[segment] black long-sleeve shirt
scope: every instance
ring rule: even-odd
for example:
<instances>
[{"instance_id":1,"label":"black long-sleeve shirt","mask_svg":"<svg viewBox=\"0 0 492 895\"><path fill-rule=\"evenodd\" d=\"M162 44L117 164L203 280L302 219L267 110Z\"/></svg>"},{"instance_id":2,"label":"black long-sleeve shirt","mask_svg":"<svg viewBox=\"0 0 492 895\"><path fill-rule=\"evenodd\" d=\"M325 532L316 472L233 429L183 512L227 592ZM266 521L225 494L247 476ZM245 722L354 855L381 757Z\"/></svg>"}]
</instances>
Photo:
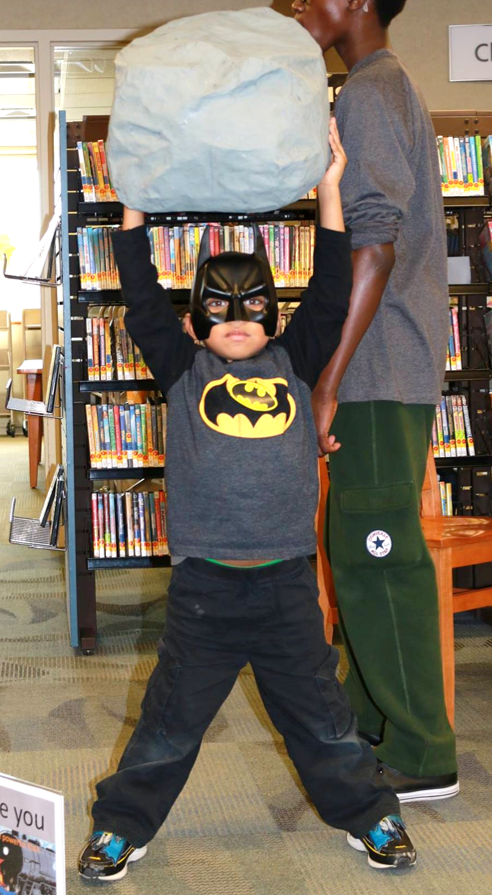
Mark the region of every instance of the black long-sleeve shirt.
<instances>
[{"instance_id":1,"label":"black long-sleeve shirt","mask_svg":"<svg viewBox=\"0 0 492 895\"><path fill-rule=\"evenodd\" d=\"M113 234L113 242L125 300L129 306L125 320L128 331L140 349L168 403L166 482L168 497L168 535L171 554L226 559L286 558L313 553L315 548L314 518L318 499L317 440L309 394L338 345L347 313L352 281L349 235L320 228L317 232L313 275L301 303L286 331L253 358L229 362L193 342L184 329L159 281L152 260L145 226Z\"/></svg>"}]
</instances>

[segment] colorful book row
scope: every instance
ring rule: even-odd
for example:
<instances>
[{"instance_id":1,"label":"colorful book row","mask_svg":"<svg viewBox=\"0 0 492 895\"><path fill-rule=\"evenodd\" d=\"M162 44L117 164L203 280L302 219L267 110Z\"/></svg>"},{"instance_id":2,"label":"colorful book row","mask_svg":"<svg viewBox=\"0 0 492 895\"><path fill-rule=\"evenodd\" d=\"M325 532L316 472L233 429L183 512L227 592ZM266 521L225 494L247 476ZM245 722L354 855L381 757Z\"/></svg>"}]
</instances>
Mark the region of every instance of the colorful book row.
<instances>
[{"instance_id":1,"label":"colorful book row","mask_svg":"<svg viewBox=\"0 0 492 895\"><path fill-rule=\"evenodd\" d=\"M446 371L458 370L462 370L462 365L461 348L458 317L458 311L456 307L452 307L449 311L449 335L447 352Z\"/></svg>"},{"instance_id":2,"label":"colorful book row","mask_svg":"<svg viewBox=\"0 0 492 895\"><path fill-rule=\"evenodd\" d=\"M260 225L276 287L306 288L312 273L313 257L315 238L315 223L297 223ZM153 227L149 229L152 260L157 269L159 281L165 288L191 288L196 268L201 238L206 225L185 224L177 227ZM254 253L254 234L252 225L211 223L211 249L213 255L229 251Z\"/></svg>"},{"instance_id":3,"label":"colorful book row","mask_svg":"<svg viewBox=\"0 0 492 895\"><path fill-rule=\"evenodd\" d=\"M475 456L475 448L468 407L466 399L463 395L450 395L442 398L440 404L436 404L436 413L432 430L432 439L433 453L435 458Z\"/></svg>"},{"instance_id":4,"label":"colorful book row","mask_svg":"<svg viewBox=\"0 0 492 895\"><path fill-rule=\"evenodd\" d=\"M482 143L480 135L470 135L464 137L436 136L443 196L480 196L485 194L484 181L484 167L482 155Z\"/></svg>"},{"instance_id":5,"label":"colorful book row","mask_svg":"<svg viewBox=\"0 0 492 895\"><path fill-rule=\"evenodd\" d=\"M80 286L82 290L89 291L116 290L121 288L118 270L116 264L112 244L111 233L112 227L93 227L77 228L77 238L80 272Z\"/></svg>"},{"instance_id":6,"label":"colorful book row","mask_svg":"<svg viewBox=\"0 0 492 895\"><path fill-rule=\"evenodd\" d=\"M280 288L306 288L312 273L313 256L315 239L315 223L303 224L297 223L260 225L276 286ZM189 289L192 285L197 264L200 242L206 225L185 224L177 227L159 226L148 228L152 261L157 268L159 281L165 289ZM116 290L121 286L114 256L111 239L111 227L87 227L77 229L77 235L81 288L86 291ZM254 238L252 225L222 225L213 223L211 227L211 246L213 255L228 251L235 251L249 253L254 252Z\"/></svg>"},{"instance_id":7,"label":"colorful book row","mask_svg":"<svg viewBox=\"0 0 492 895\"><path fill-rule=\"evenodd\" d=\"M114 493L107 491L92 493L92 522L93 554L95 558L115 558L163 556L168 554L166 514L166 496L164 491Z\"/></svg>"},{"instance_id":8,"label":"colorful book row","mask_svg":"<svg viewBox=\"0 0 492 895\"><path fill-rule=\"evenodd\" d=\"M82 187L83 200L89 202L110 201L117 202L118 198L112 185L107 163L105 144L103 140L89 142L77 142L77 148Z\"/></svg>"},{"instance_id":9,"label":"colorful book row","mask_svg":"<svg viewBox=\"0 0 492 895\"><path fill-rule=\"evenodd\" d=\"M165 464L167 420L167 404L123 404L86 404L86 413L91 469L115 469L161 467Z\"/></svg>"},{"instance_id":10,"label":"colorful book row","mask_svg":"<svg viewBox=\"0 0 492 895\"><path fill-rule=\"evenodd\" d=\"M126 308L119 308L110 307L105 310L104 316L94 316L86 318L87 370L88 381L135 380L142 380L151 379L152 375L139 349L126 331L124 320Z\"/></svg>"}]
</instances>

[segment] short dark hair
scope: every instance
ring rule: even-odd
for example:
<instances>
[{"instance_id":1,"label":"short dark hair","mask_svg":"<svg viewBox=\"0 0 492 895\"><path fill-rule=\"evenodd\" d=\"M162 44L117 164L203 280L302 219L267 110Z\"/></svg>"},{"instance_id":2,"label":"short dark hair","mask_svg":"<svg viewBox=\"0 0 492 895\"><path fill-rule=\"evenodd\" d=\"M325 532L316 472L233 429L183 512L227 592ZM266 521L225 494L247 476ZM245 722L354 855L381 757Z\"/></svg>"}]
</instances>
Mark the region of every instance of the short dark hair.
<instances>
[{"instance_id":1,"label":"short dark hair","mask_svg":"<svg viewBox=\"0 0 492 895\"><path fill-rule=\"evenodd\" d=\"M406 2L406 0L375 0L376 11L381 24L385 28L387 28L391 22L398 14L402 12Z\"/></svg>"}]
</instances>

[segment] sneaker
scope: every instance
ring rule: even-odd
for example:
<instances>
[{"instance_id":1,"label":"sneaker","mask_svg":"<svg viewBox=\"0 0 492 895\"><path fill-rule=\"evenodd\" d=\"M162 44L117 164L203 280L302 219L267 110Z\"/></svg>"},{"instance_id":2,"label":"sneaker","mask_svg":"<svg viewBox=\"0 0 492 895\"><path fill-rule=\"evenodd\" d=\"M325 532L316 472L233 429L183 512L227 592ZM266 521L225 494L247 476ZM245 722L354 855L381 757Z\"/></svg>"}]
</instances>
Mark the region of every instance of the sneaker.
<instances>
[{"instance_id":1,"label":"sneaker","mask_svg":"<svg viewBox=\"0 0 492 895\"><path fill-rule=\"evenodd\" d=\"M89 880L110 881L122 879L127 873L129 863L137 861L147 853L147 845L139 849L132 846L128 840L109 832L94 832L85 846L79 858L78 867L80 875Z\"/></svg>"},{"instance_id":2,"label":"sneaker","mask_svg":"<svg viewBox=\"0 0 492 895\"><path fill-rule=\"evenodd\" d=\"M377 772L394 791L398 797L401 803L421 801L429 801L450 798L458 794L460 789L457 773L452 774L421 777L407 775L402 772L379 761Z\"/></svg>"},{"instance_id":3,"label":"sneaker","mask_svg":"<svg viewBox=\"0 0 492 895\"><path fill-rule=\"evenodd\" d=\"M389 815L383 819L361 839L356 839L347 833L347 841L354 849L367 853L369 865L377 869L400 869L412 866L416 863L416 851L406 831L405 825L400 815Z\"/></svg>"}]
</instances>

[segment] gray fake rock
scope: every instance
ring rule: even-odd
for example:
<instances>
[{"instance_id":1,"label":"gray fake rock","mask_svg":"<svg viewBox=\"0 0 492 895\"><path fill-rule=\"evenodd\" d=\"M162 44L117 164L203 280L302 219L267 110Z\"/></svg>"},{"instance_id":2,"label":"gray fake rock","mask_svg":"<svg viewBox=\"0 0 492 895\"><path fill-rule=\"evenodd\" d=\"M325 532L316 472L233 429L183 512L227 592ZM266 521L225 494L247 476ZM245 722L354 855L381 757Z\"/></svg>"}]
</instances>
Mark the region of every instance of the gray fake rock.
<instances>
[{"instance_id":1,"label":"gray fake rock","mask_svg":"<svg viewBox=\"0 0 492 895\"><path fill-rule=\"evenodd\" d=\"M166 211L222 211L251 213L277 209L301 197L320 181L327 166L329 114L326 69L320 48L307 31L295 21L264 7L238 11L219 11L181 19L162 26L149 35L135 40L117 55L115 98L110 123L108 149L110 173L120 200L129 207L149 212Z\"/></svg>"}]
</instances>

